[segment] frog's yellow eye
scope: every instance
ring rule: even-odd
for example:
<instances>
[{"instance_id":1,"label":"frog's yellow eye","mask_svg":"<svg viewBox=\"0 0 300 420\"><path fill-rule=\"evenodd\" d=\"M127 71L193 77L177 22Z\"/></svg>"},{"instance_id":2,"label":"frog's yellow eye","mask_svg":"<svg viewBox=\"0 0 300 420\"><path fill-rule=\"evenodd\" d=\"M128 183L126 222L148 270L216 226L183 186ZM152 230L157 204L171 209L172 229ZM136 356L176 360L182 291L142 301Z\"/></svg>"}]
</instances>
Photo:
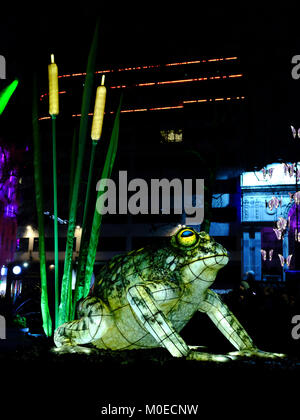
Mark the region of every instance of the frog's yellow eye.
<instances>
[{"instance_id":1,"label":"frog's yellow eye","mask_svg":"<svg viewBox=\"0 0 300 420\"><path fill-rule=\"evenodd\" d=\"M193 230L189 229L184 229L179 232L177 236L177 240L180 245L187 246L192 246L196 243L198 239L197 235Z\"/></svg>"}]
</instances>

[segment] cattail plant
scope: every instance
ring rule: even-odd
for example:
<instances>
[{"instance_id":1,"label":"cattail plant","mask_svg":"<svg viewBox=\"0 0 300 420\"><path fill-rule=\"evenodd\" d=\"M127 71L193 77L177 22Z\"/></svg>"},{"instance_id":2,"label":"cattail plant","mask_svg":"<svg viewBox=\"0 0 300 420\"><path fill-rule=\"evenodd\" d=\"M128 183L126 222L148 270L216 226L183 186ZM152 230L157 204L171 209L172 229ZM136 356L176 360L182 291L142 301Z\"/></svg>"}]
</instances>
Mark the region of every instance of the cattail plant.
<instances>
[{"instance_id":1,"label":"cattail plant","mask_svg":"<svg viewBox=\"0 0 300 420\"><path fill-rule=\"evenodd\" d=\"M61 298L59 308L59 325L70 320L72 315L71 311L72 307L71 284L72 277L73 251L73 240L75 231L77 212L79 191L82 173L83 161L85 154L87 131L88 133L88 116L90 108L94 77L98 42L99 24L97 23L88 59L87 68L83 92L78 140L78 148L76 165L72 190L72 196L70 205L69 218L63 276L61 288Z\"/></svg>"},{"instance_id":2,"label":"cattail plant","mask_svg":"<svg viewBox=\"0 0 300 420\"><path fill-rule=\"evenodd\" d=\"M11 83L1 91L0 92L0 115L2 114L9 101L11 97L18 85L18 80L15 80Z\"/></svg>"},{"instance_id":3,"label":"cattail plant","mask_svg":"<svg viewBox=\"0 0 300 420\"><path fill-rule=\"evenodd\" d=\"M102 78L101 85L97 88L94 109L94 113L91 130L92 147L88 180L82 226L82 234L74 300L72 294L73 244L74 235L77 219L78 200L82 177L83 160L86 154L86 140L88 132L88 119L92 95L98 42L99 24L97 23L89 55L83 93L80 122L78 136L78 149L76 145L76 138L74 134L71 168L71 175L69 217L64 264L64 269L61 284L60 303L58 299L58 242L57 219L57 190L56 167L56 130L55 121L59 111L58 71L52 54L51 63L48 68L49 82L49 113L52 119L53 149L54 223L55 249L55 328L68 321L74 316L74 310L77 300L86 295L90 285L91 274L93 270L102 217L97 211L95 202L94 216L89 239L87 236L86 221L89 207L91 183L93 172L96 146L101 137L103 124L106 96L106 89L104 85L104 75ZM116 116L101 178L110 176L115 158L118 141L120 110L121 106L121 100ZM40 252L43 257L43 270L41 270L42 284L42 302L44 329L47 335L51 334L51 319L49 315L47 298L46 275L45 266L46 262L44 245ZM42 203L38 201L41 231L43 231L42 216ZM40 176L41 167L36 165L36 181ZM36 155L36 163L41 158ZM35 127L37 134L37 123ZM40 187L40 183L36 184Z\"/></svg>"},{"instance_id":4,"label":"cattail plant","mask_svg":"<svg viewBox=\"0 0 300 420\"><path fill-rule=\"evenodd\" d=\"M97 144L101 137L102 131L106 98L106 87L104 86L105 76L103 74L101 81L101 85L97 87L94 109L91 131L92 146L91 153L87 186L86 191L86 195L83 215L80 252L78 261L75 292L72 314L72 318L74 318L75 314L76 303L82 298L83 294L85 273L85 269L87 254L87 248L88 244L86 228L86 221L89 207L91 186Z\"/></svg>"},{"instance_id":5,"label":"cattail plant","mask_svg":"<svg viewBox=\"0 0 300 420\"><path fill-rule=\"evenodd\" d=\"M51 54L51 62L48 66L49 94L49 114L51 115L52 123L52 135L53 157L53 187L54 219L54 253L55 275L55 326L58 327L58 309L59 291L58 293L59 285L59 272L58 237L58 229L57 206L57 174L56 151L56 117L59 113L59 101L58 78L58 70L57 66L54 61L54 56L55 55Z\"/></svg>"},{"instance_id":6,"label":"cattail plant","mask_svg":"<svg viewBox=\"0 0 300 420\"><path fill-rule=\"evenodd\" d=\"M97 87L96 95L91 132L92 146L90 162L89 171L85 204L83 218L82 226L84 227L85 225L89 203L91 182L92 178L94 163L96 148L98 142L101 136L102 132L103 123L105 107L106 97L106 88L104 85L105 75L102 76L101 85Z\"/></svg>"},{"instance_id":7,"label":"cattail plant","mask_svg":"<svg viewBox=\"0 0 300 420\"><path fill-rule=\"evenodd\" d=\"M100 212L98 207L97 209L97 202L104 191L99 190L97 194L96 202L92 224L90 237L86 262L85 275L84 288L83 293L83 297L86 297L88 294L94 266L98 243L100 234L100 230L102 221L102 208ZM104 165L100 179L105 179L110 178L112 171L116 155L118 144L119 133L120 119L121 108L123 96L121 95L119 106L116 114L113 127L109 145Z\"/></svg>"},{"instance_id":8,"label":"cattail plant","mask_svg":"<svg viewBox=\"0 0 300 420\"><path fill-rule=\"evenodd\" d=\"M46 259L45 243L44 224L43 190L42 173L42 167L41 145L38 122L38 115L37 82L35 77L34 81L32 117L33 139L33 160L34 168L35 196L38 220L39 240L40 278L41 276L41 310L43 330L49 338L52 334L52 322L49 309L48 300L47 280Z\"/></svg>"}]
</instances>

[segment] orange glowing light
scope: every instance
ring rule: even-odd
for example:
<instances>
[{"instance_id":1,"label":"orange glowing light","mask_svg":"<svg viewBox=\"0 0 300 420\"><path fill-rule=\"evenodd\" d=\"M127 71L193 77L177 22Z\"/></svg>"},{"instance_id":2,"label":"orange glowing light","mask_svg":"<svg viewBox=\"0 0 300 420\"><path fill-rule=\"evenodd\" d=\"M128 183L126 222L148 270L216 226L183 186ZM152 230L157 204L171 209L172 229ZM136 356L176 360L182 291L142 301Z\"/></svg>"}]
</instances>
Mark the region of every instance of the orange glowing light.
<instances>
[{"instance_id":1,"label":"orange glowing light","mask_svg":"<svg viewBox=\"0 0 300 420\"><path fill-rule=\"evenodd\" d=\"M149 65L130 67L120 68L116 70L112 69L100 70L95 72L95 74L101 73L101 74L105 73L109 73L117 71L117 72L130 71L143 70L164 67L175 66L188 65L204 63L209 62L213 62L233 60L237 60L239 58L237 57L226 57L222 58L219 58L207 59L188 61L169 63L165 64ZM72 73L68 74L60 75L57 77L60 78L71 77L86 76L86 72L82 72L80 73Z\"/></svg>"},{"instance_id":2,"label":"orange glowing light","mask_svg":"<svg viewBox=\"0 0 300 420\"><path fill-rule=\"evenodd\" d=\"M141 112L148 111L148 109L146 108L142 108L138 109L132 109L122 110L121 113L128 113L137 112Z\"/></svg>"},{"instance_id":3,"label":"orange glowing light","mask_svg":"<svg viewBox=\"0 0 300 420\"><path fill-rule=\"evenodd\" d=\"M241 77L244 75L240 74L236 74L234 75L229 75L229 78L234 78Z\"/></svg>"},{"instance_id":4,"label":"orange glowing light","mask_svg":"<svg viewBox=\"0 0 300 420\"><path fill-rule=\"evenodd\" d=\"M186 79L173 80L163 81L159 81L140 83L135 84L131 85L127 85L123 84L123 85L110 86L111 89L121 89L139 87L144 87L162 85L180 84L185 83L191 83L210 80L218 80L230 78L236 78L243 77L243 74L232 74L228 75L218 76L202 77ZM48 94L49 93L45 93L40 96L40 100L43 100ZM68 92L66 91L60 91L59 94L65 94Z\"/></svg>"},{"instance_id":5,"label":"orange glowing light","mask_svg":"<svg viewBox=\"0 0 300 420\"><path fill-rule=\"evenodd\" d=\"M208 98L196 99L186 100L182 101L179 105L157 107L145 108L127 109L121 110L121 113L127 113L142 112L153 111L170 110L183 109L185 104L193 104L197 103L216 102L224 101L239 100L244 100L246 96L237 96L235 97L230 97ZM41 117L40 116L39 121L46 120L50 119L52 117L46 116L45 117ZM76 114L73 114L70 116L75 117L81 117L80 113ZM114 114L116 112L114 111L109 111L110 114ZM93 116L93 113L89 113L88 116Z\"/></svg>"},{"instance_id":6,"label":"orange glowing light","mask_svg":"<svg viewBox=\"0 0 300 420\"><path fill-rule=\"evenodd\" d=\"M166 110L177 109L184 108L184 106L183 105L179 105L177 106L173 106L161 107L157 107L151 108L148 110L152 111L161 110Z\"/></svg>"}]
</instances>

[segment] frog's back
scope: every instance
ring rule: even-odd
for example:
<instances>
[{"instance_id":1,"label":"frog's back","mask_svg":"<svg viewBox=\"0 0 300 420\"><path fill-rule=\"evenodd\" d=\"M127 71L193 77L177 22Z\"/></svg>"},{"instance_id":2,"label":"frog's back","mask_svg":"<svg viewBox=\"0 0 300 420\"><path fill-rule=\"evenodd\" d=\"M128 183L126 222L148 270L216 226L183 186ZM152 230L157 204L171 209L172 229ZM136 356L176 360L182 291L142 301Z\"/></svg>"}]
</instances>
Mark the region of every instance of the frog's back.
<instances>
[{"instance_id":1,"label":"frog's back","mask_svg":"<svg viewBox=\"0 0 300 420\"><path fill-rule=\"evenodd\" d=\"M104 265L100 270L96 278L94 287L93 288L93 295L98 297L107 302L108 298L111 293L120 283L124 276L124 270L128 270L130 262L126 254L124 255L118 255L114 257L106 263Z\"/></svg>"},{"instance_id":2,"label":"frog's back","mask_svg":"<svg viewBox=\"0 0 300 420\"><path fill-rule=\"evenodd\" d=\"M159 281L167 276L165 261L167 251L165 248L148 246L130 252L126 254L115 256L102 267L96 278L93 294L107 303L109 302L111 297L121 300L126 294L128 287L139 282Z\"/></svg>"}]
</instances>

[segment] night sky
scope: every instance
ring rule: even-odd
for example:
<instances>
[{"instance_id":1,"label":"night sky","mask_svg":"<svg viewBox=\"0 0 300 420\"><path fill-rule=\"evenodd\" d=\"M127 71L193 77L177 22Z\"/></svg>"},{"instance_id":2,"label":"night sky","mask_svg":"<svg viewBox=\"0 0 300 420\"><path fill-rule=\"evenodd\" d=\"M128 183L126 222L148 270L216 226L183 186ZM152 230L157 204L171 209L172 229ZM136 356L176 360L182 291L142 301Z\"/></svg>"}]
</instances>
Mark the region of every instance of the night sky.
<instances>
[{"instance_id":1,"label":"night sky","mask_svg":"<svg viewBox=\"0 0 300 420\"><path fill-rule=\"evenodd\" d=\"M300 80L293 80L291 76L293 55L300 55L299 7L284 2L280 5L249 2L233 6L224 1L221 6L210 6L201 2L170 2L169 7L162 1L156 4L152 2L126 3L110 2L110 10L104 9L103 5L86 7L87 2L69 4L69 9L58 8L54 3L44 3L46 11L26 5L25 11L14 15L8 15L1 11L0 28L0 54L5 57L7 65L7 80L0 80L0 90L16 78L21 82L0 119L0 140L23 147L32 143L32 127L31 123L33 74L37 74L42 92L47 88L49 56L53 52L60 73L84 72L97 18L100 18L100 35L97 62L97 68L129 65L166 63L174 60L197 59L202 56L219 57L229 54L238 56L246 79L249 105L249 131L239 138L249 152L249 167L261 166L283 158L294 163L300 154L300 139L292 139L290 125L300 128ZM285 415L290 407L294 408L296 399L290 394L285 402L281 395L293 383L293 393L298 392L291 377L292 365L286 364L286 376L280 364L257 363L257 368L250 362L242 370L237 362L235 369L196 365L172 360L163 365L148 362L148 373L143 366L143 354L132 356L127 367L125 360L113 371L114 361L105 368L105 357L101 369L94 358L89 366L84 360L80 365L79 358L57 360L42 349L40 356L35 347L32 353L34 364L16 352L20 363L1 363L1 376L7 367L7 379L2 380L2 404L17 417L16 410L20 410L20 419L28 409L28 415L41 417L45 411L53 418L70 418L70 413L83 414L82 418L91 418L89 411L94 409L101 399L121 399L133 401L139 392L149 399L157 392L158 402L170 395L178 403L194 398L201 407L200 415L207 411L213 413L215 418L223 419L227 408L231 417L236 413L240 416L246 409L255 418L261 417L261 400L267 407L270 418L270 406L284 402ZM274 331L271 341L277 338L277 323L271 316L267 335ZM239 402L243 404L242 411L237 410ZM286 329L290 340L290 323ZM11 399L6 398L6 388ZM193 344L206 344L202 341ZM299 368L295 373L299 377ZM216 410L222 412L216 416Z\"/></svg>"},{"instance_id":2,"label":"night sky","mask_svg":"<svg viewBox=\"0 0 300 420\"><path fill-rule=\"evenodd\" d=\"M100 18L100 38L97 62L98 68L105 67L149 63L163 63L174 59L197 58L206 55L233 53L239 56L249 82L254 115L248 116L252 119L253 137L250 147L260 147L263 141L266 149L284 150L284 141L290 133L289 124L299 125L298 108L300 101L300 80L293 80L291 76L291 58L300 52L300 33L297 29L298 8L291 6L281 6L270 10L267 6L253 7L244 5L234 6L202 6L196 10L193 6L177 8L161 9L151 4L137 9L131 7L103 12L100 7L83 8L78 11L52 11L42 14L30 13L11 15L2 20L0 27L0 54L5 56L7 64L7 82L19 77L20 84L5 113L2 117L2 133L12 142L23 142L25 136L31 136L31 94L33 73L37 72L41 86L47 86L47 68L51 52L55 54L60 73L67 72L85 71L89 48L97 18ZM19 123L10 130L17 115ZM5 85L2 80L0 88Z\"/></svg>"}]
</instances>

